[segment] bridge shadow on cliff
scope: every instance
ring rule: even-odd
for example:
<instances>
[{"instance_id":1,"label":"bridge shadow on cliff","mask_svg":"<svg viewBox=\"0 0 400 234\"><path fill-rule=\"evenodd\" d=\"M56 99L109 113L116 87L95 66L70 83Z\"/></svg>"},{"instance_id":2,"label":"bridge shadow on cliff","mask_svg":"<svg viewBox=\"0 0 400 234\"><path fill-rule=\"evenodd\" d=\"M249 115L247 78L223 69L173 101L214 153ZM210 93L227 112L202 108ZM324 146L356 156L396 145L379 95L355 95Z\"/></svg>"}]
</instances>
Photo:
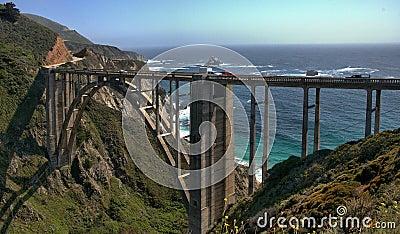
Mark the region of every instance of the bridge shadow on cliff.
<instances>
[{"instance_id":1,"label":"bridge shadow on cliff","mask_svg":"<svg viewBox=\"0 0 400 234\"><path fill-rule=\"evenodd\" d=\"M3 139L3 152L0 151L1 156L0 179L0 198L3 205L0 210L0 221L2 224L0 233L6 233L8 228L15 216L26 200L28 200L45 181L48 176L51 172L51 167L48 161L39 166L37 170L32 176L24 177L12 177L7 175L7 172L10 168L12 159L15 154L21 157L30 157L28 155L46 155L46 151L45 146L40 146L32 134L24 134L31 128L42 128L40 118L31 121L34 116L35 111L43 115L45 102L42 98L45 88L45 79L39 72L35 77L25 96L17 108L11 120L5 133L0 133L0 139ZM19 185L20 189L16 191L7 187L6 183L7 179Z\"/></svg>"}]
</instances>

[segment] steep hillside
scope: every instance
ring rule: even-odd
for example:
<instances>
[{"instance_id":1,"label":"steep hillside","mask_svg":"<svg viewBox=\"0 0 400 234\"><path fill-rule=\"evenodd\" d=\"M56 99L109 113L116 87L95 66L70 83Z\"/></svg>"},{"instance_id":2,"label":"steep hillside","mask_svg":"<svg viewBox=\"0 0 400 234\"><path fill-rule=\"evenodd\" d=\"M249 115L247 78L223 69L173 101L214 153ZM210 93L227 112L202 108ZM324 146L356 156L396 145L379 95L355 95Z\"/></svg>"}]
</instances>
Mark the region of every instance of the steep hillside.
<instances>
[{"instance_id":1,"label":"steep hillside","mask_svg":"<svg viewBox=\"0 0 400 234\"><path fill-rule=\"evenodd\" d=\"M326 225L322 228L301 228L297 230L289 228L279 228L276 224L271 228L258 228L256 223L259 217L263 217L266 211L270 217L314 217L318 219L330 215L337 215L337 207L346 206L348 212L345 217L371 217L373 221L371 225L381 222L397 222L397 229L379 231L371 229L367 230L363 228L363 233L400 233L400 210L397 205L400 201L400 129L392 131L387 131L375 136L371 136L366 139L341 145L332 151L328 150L320 151L303 159L296 157L291 157L287 160L274 166L270 171L270 176L265 185L263 190L259 191L252 199L248 199L238 204L231 211L228 222L232 224L233 219L237 218L238 222L245 221L241 228L247 229L250 233L256 230L271 233L286 231L291 233L295 232L342 233L350 233L357 231L344 228L330 228Z\"/></svg>"},{"instance_id":2,"label":"steep hillside","mask_svg":"<svg viewBox=\"0 0 400 234\"><path fill-rule=\"evenodd\" d=\"M67 26L62 25L58 23L43 17L37 15L25 13L23 15L36 22L48 28L62 37L64 40L76 42L84 44L93 44L90 40L86 38L74 30L70 30Z\"/></svg>"},{"instance_id":3,"label":"steep hillside","mask_svg":"<svg viewBox=\"0 0 400 234\"><path fill-rule=\"evenodd\" d=\"M114 46L104 45L94 44L88 45L80 43L70 41L66 41L65 43L68 48L68 49L72 51L72 53L76 53L86 48L92 50L92 51L105 56L110 59L122 59L126 60L128 59L135 60L139 60L144 61L144 56L140 55L135 52L129 51L130 52L123 51L118 48Z\"/></svg>"},{"instance_id":4,"label":"steep hillside","mask_svg":"<svg viewBox=\"0 0 400 234\"><path fill-rule=\"evenodd\" d=\"M24 97L29 94L28 91L32 84L36 84L34 77L37 75L39 66L44 63L47 55L54 45L57 37L56 34L21 15L17 22L11 22L4 18L0 18L0 95L1 99L0 106L0 133L5 133L8 128L22 128L25 126L8 126L18 106L24 101Z\"/></svg>"},{"instance_id":5,"label":"steep hillside","mask_svg":"<svg viewBox=\"0 0 400 234\"><path fill-rule=\"evenodd\" d=\"M38 15L28 14L25 13L24 15L34 21L48 28L59 35L65 40L65 44L72 53L77 53L83 49L87 48L110 59L138 60L144 61L144 57L136 52L130 51L123 51L114 46L95 44L88 39L84 37L74 30L71 30L67 27L58 23Z\"/></svg>"},{"instance_id":6,"label":"steep hillside","mask_svg":"<svg viewBox=\"0 0 400 234\"><path fill-rule=\"evenodd\" d=\"M71 165L55 170L51 169L46 156L45 143L46 128L45 113L44 79L39 73L39 66L48 63L52 63L64 56L61 41L54 32L30 20L24 16L20 16L17 21L11 21L7 18L0 18L0 174L0 233L114 233L123 232L127 233L160 232L182 233L187 229L187 214L182 204L179 192L162 187L146 178L135 166L125 150L121 130L121 113L117 110L107 107L101 97L91 102L82 120L78 136L78 155ZM116 64L119 69L127 64ZM93 64L99 60L93 59Z\"/></svg>"}]
</instances>

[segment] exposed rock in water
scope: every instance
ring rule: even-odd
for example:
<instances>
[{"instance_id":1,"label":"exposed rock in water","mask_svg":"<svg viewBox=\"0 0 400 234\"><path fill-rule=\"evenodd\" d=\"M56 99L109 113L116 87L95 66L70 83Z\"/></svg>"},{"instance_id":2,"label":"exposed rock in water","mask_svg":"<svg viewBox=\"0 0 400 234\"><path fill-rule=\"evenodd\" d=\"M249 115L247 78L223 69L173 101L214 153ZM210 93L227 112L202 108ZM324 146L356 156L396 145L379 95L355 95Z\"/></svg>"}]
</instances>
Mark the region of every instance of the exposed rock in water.
<instances>
[{"instance_id":1,"label":"exposed rock in water","mask_svg":"<svg viewBox=\"0 0 400 234\"><path fill-rule=\"evenodd\" d=\"M307 76L317 76L319 74L318 71L314 70L307 70L306 75Z\"/></svg>"},{"instance_id":2,"label":"exposed rock in water","mask_svg":"<svg viewBox=\"0 0 400 234\"><path fill-rule=\"evenodd\" d=\"M221 63L222 65L222 63L219 58L215 57L216 56L211 56L207 63L204 65L209 66L219 66Z\"/></svg>"}]
</instances>

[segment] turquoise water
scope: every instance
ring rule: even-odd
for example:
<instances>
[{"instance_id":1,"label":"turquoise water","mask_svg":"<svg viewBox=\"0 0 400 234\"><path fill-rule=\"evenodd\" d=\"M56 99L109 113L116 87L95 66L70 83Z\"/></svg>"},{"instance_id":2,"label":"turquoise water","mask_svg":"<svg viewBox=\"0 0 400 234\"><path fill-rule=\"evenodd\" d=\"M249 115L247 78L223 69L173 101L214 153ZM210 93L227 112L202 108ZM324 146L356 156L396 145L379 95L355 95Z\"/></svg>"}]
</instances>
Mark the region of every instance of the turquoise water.
<instances>
[{"instance_id":1,"label":"turquoise water","mask_svg":"<svg viewBox=\"0 0 400 234\"><path fill-rule=\"evenodd\" d=\"M391 45L327 45L253 46L234 46L230 48L240 53L252 62L262 74L279 75L304 75L308 69L314 69L327 76L346 77L356 74L369 74L373 77L382 78L400 78L400 45L395 44ZM366 90L347 90L321 89L321 149L333 149L338 146L349 141L357 140L364 137L366 100ZM272 87L271 91L275 102L277 125L275 139L270 155L269 165L272 166L292 155L300 156L301 150L302 112L303 90L298 88L288 88ZM381 120L381 130L400 128L400 91L382 91ZM236 152L247 147L246 141L248 135L240 131L244 120L240 119L235 122L235 146ZM236 86L234 91L246 109L250 110L250 94L244 87ZM309 109L309 152L312 152L314 109ZM143 49L137 48L138 52L144 54L148 59L165 50L161 48L150 49L152 48ZM310 89L309 104L313 104L315 91ZM257 142L260 138L261 129L258 124L257 129ZM188 132L188 122L181 127ZM262 150L257 155L258 161L261 157ZM248 159L248 152L244 158L246 163Z\"/></svg>"}]
</instances>

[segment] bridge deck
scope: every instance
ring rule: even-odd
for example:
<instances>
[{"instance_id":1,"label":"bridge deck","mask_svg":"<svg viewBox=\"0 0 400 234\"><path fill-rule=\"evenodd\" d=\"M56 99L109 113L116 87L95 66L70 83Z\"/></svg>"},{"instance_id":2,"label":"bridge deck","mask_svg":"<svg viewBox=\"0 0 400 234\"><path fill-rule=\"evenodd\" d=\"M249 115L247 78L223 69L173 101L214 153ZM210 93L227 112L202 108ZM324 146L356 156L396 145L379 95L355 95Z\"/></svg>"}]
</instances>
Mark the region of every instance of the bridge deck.
<instances>
[{"instance_id":1,"label":"bridge deck","mask_svg":"<svg viewBox=\"0 0 400 234\"><path fill-rule=\"evenodd\" d=\"M284 87L318 88L349 89L362 89L385 90L400 90L400 78L351 78L329 77L315 77L293 76L266 76L244 75L240 75L240 77L228 76L208 75L208 80L223 84L244 85L243 80L248 84L259 86L263 86L265 81L269 86ZM56 69L56 73L65 73L87 75L92 75L110 77L117 77L134 78L138 73L142 77L148 77L148 79L157 78L161 77L165 80L174 80L190 82L193 76L198 73L176 73L156 72L146 72L126 71L122 72L98 70L86 70L64 69Z\"/></svg>"}]
</instances>

